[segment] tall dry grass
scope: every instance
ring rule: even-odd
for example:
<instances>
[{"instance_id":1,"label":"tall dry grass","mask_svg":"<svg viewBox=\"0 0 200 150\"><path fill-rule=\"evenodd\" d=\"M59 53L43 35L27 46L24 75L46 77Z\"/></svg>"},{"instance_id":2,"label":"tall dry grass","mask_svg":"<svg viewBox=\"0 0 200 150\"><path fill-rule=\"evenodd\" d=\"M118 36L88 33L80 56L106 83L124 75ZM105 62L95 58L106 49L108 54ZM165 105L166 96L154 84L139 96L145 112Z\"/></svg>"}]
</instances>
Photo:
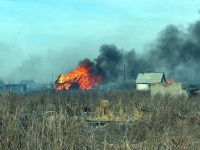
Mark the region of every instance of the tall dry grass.
<instances>
[{"instance_id":1,"label":"tall dry grass","mask_svg":"<svg viewBox=\"0 0 200 150\"><path fill-rule=\"evenodd\" d=\"M111 91L107 92L91 91L67 91L50 94L41 93L25 95L19 95L8 93L0 94L0 149L11 149L16 150L26 149L43 150L48 149L58 150L65 149L74 150L121 149L129 149L133 150L140 149L178 149L182 150L187 149L191 149L198 150L200 146L200 114L198 115L200 111L200 97L193 97L187 100L180 98L178 99L162 98L158 95L152 100L149 93L145 92L138 92L131 90ZM105 126L96 126L86 123L87 114L84 111L94 112L99 105L101 99L109 100L109 109L115 116L122 115L123 113L130 117L134 117L133 108L135 103L139 103L145 106L156 109L155 113L144 112L145 115L150 117L142 117L132 122L120 122L122 123L112 122Z\"/></svg>"}]
</instances>

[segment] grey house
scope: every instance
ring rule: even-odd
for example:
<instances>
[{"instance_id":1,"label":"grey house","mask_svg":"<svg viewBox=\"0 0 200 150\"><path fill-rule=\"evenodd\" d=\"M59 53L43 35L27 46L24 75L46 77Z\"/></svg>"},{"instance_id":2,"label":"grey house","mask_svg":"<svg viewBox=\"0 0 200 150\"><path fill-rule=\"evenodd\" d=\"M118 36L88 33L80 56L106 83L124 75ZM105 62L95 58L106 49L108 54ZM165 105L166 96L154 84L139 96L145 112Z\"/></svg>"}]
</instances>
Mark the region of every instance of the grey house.
<instances>
[{"instance_id":1,"label":"grey house","mask_svg":"<svg viewBox=\"0 0 200 150\"><path fill-rule=\"evenodd\" d=\"M5 85L5 92L13 93L22 94L27 92L27 88L25 84L7 84L9 85Z\"/></svg>"},{"instance_id":2,"label":"grey house","mask_svg":"<svg viewBox=\"0 0 200 150\"><path fill-rule=\"evenodd\" d=\"M151 89L151 84L160 83L166 83L166 79L164 73L162 72L155 72L153 73L139 73L136 80L136 89L140 91L147 91Z\"/></svg>"},{"instance_id":3,"label":"grey house","mask_svg":"<svg viewBox=\"0 0 200 150\"><path fill-rule=\"evenodd\" d=\"M34 81L32 80L21 80L19 84L23 84L26 85L27 89L27 91L34 91L36 89L36 85Z\"/></svg>"},{"instance_id":4,"label":"grey house","mask_svg":"<svg viewBox=\"0 0 200 150\"><path fill-rule=\"evenodd\" d=\"M0 92L4 92L5 88L5 86L3 82L4 81L0 81Z\"/></svg>"}]
</instances>

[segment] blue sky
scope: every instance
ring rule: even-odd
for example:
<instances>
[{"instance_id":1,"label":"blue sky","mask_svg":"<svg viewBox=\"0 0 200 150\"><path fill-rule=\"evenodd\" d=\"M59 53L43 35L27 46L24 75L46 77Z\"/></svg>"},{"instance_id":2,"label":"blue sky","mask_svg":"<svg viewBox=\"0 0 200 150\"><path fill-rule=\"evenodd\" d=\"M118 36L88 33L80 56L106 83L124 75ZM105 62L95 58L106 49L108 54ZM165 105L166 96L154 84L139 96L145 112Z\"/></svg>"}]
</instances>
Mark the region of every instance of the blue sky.
<instances>
[{"instance_id":1,"label":"blue sky","mask_svg":"<svg viewBox=\"0 0 200 150\"><path fill-rule=\"evenodd\" d=\"M12 74L18 67L22 67L25 62L33 58L38 57L42 57L42 62L41 62L46 74L50 74L54 69L56 75L61 73L67 72L76 66L78 61L87 57L92 59L97 57L99 48L102 44L114 44L118 47L127 50L134 49L140 53L144 51L146 46L154 40L159 32L167 25L170 24L180 25L187 28L189 24L199 19L200 1L198 0L161 0L133 0L115 0L111 1L103 0L0 0L0 62L5 73L4 75L0 75L0 79L9 78L9 74ZM65 59L64 63L69 61L70 65L62 64L61 62L57 63L51 62L51 67L47 66L49 63L43 61L49 57L56 62L59 60L55 56ZM40 81L45 81L47 75L44 75Z\"/></svg>"}]
</instances>

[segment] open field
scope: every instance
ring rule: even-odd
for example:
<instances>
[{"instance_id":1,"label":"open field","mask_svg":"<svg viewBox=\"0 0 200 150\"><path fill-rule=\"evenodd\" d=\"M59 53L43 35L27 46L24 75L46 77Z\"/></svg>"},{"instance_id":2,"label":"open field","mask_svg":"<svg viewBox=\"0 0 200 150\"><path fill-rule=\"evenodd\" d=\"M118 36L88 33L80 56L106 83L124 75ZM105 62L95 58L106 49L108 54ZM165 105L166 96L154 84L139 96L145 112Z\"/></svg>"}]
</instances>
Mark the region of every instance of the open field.
<instances>
[{"instance_id":1,"label":"open field","mask_svg":"<svg viewBox=\"0 0 200 150\"><path fill-rule=\"evenodd\" d=\"M36 150L38 149L47 150L51 149L56 150L66 149L67 150L108 150L129 149L133 150L148 149L146 150L163 149L198 150L200 146L200 97L192 97L187 100L181 98L175 99L167 98L163 99L158 95L152 100L149 93L142 92L138 92L131 90L125 90L123 91L111 91L107 92L89 91L67 91L49 94L41 93L28 95L0 94L0 149L29 149ZM108 124L102 125L94 125L85 121L89 118L93 118L96 110L100 105L102 99L109 101L108 109L115 118L122 118L120 123L111 120Z\"/></svg>"}]
</instances>

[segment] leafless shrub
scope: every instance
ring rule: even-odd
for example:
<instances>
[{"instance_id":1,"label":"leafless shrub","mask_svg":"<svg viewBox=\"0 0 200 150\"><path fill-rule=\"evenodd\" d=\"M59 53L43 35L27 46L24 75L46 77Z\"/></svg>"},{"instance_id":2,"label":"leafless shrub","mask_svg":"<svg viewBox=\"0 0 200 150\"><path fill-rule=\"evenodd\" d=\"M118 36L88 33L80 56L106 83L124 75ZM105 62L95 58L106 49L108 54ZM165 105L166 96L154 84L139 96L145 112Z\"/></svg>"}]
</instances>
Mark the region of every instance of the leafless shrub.
<instances>
[{"instance_id":1,"label":"leafless shrub","mask_svg":"<svg viewBox=\"0 0 200 150\"><path fill-rule=\"evenodd\" d=\"M133 90L127 90L103 92L93 90L91 91L65 91L52 94L45 94L41 93L29 95L22 95L6 94L4 93L0 95L0 145L1 149L65 149L73 150L92 149L198 149L200 146L200 132L199 134L200 126L199 108L200 102L199 97L194 97L187 100L181 99L171 99L163 98L158 95L152 100L149 92L137 92ZM127 117L127 120L135 115L133 110L135 103L139 103L146 107L144 108L145 114L151 116L147 119L143 118L130 122L125 120L120 122L110 122L102 126L92 125L86 122L86 118L92 114L86 112L94 112L99 105L101 99L105 99L109 101L109 109L113 114L115 116L123 116ZM145 111L147 108L152 108L155 112Z\"/></svg>"}]
</instances>

